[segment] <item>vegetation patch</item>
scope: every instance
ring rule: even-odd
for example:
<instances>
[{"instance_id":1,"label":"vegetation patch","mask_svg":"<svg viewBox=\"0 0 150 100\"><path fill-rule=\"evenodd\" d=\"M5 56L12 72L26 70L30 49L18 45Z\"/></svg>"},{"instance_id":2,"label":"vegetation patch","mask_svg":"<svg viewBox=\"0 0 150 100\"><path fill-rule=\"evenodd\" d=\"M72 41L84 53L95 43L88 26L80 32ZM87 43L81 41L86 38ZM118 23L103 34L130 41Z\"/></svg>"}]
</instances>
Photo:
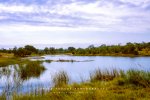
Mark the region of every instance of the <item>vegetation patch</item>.
<instances>
[{"instance_id":1,"label":"vegetation patch","mask_svg":"<svg viewBox=\"0 0 150 100\"><path fill-rule=\"evenodd\" d=\"M18 68L17 66L14 67L17 72L20 73L22 79L25 80L26 80L32 77L39 77L41 73L45 71L47 69L42 65L43 61L30 61L26 64L19 64Z\"/></svg>"},{"instance_id":2,"label":"vegetation patch","mask_svg":"<svg viewBox=\"0 0 150 100\"><path fill-rule=\"evenodd\" d=\"M149 100L150 98L150 91L148 86L150 85L149 81L150 79L149 72L147 72L136 70L131 69L126 72L126 74L123 70L119 70L113 69L110 71L109 72L106 68L102 73L102 70L98 69L94 69L96 70L90 73L91 77L92 75L91 79L92 81L88 83L84 83L78 84L79 83L68 84L70 80L69 76L68 76L67 72L63 71L58 72L60 73L55 73L53 77L52 77L54 84L55 82L55 87L49 87L49 90L46 90L46 88L42 88L42 86L36 87L35 90L32 89L25 93L25 94L14 92L10 98L8 99L19 100L34 100L38 99L53 100L60 100L58 99L67 100L71 100L80 99L87 100L85 99L104 100L145 100L145 99ZM4 99L5 100L9 98L4 94L3 93L0 97L0 99ZM106 84L102 84L102 81L106 81ZM29 65L33 65L33 62L32 64ZM144 86L142 85L145 84Z\"/></svg>"},{"instance_id":3,"label":"vegetation patch","mask_svg":"<svg viewBox=\"0 0 150 100\"><path fill-rule=\"evenodd\" d=\"M60 71L59 73L55 73L52 77L53 82L54 82L56 87L59 86L65 85L69 83L70 79L68 73L65 71Z\"/></svg>"},{"instance_id":4,"label":"vegetation patch","mask_svg":"<svg viewBox=\"0 0 150 100\"><path fill-rule=\"evenodd\" d=\"M54 60L45 60L45 62L50 63Z\"/></svg>"}]
</instances>

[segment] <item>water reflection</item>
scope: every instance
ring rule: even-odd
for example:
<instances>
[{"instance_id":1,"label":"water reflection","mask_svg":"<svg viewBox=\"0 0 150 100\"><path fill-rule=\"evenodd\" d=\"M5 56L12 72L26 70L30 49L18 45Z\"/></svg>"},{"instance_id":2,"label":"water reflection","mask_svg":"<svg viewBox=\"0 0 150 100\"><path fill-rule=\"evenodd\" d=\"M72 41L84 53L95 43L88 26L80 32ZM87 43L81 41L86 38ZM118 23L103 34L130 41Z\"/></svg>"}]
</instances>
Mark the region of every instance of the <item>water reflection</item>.
<instances>
[{"instance_id":1,"label":"water reflection","mask_svg":"<svg viewBox=\"0 0 150 100\"><path fill-rule=\"evenodd\" d=\"M14 90L12 89L17 88L24 87L25 92L26 91L28 91L28 87L32 84L33 87L36 88L33 86L38 86L38 84L42 84L41 87L53 86L52 80L52 76L55 73L63 70L67 72L71 78L71 79L70 83L75 82L79 83L83 81L88 81L90 78L90 72L98 68L102 69L103 70L105 68L110 69L114 68L119 69L126 71L132 68L141 70L150 71L150 57L137 57L133 58L127 57L119 57L99 56L78 56L58 55L47 55L45 56L41 56L45 58L45 59L37 59L42 61L37 63L39 63L39 65L32 63L29 64L27 70L24 66L26 65L16 65L12 67L11 66L4 69L1 68L0 75L0 87L1 87L0 91L5 89L10 90ZM34 66L34 65L38 66L42 66L43 65L48 70L40 70L39 72L39 67L33 67L32 70L30 66ZM55 62L55 61L62 60L66 60L63 62ZM33 61L38 60L36 59L30 59ZM69 62L70 60L74 61L76 62ZM47 61L45 63L44 60L45 60ZM29 69L31 70L33 71L29 71ZM54 61L50 61L53 60L55 60Z\"/></svg>"}]
</instances>

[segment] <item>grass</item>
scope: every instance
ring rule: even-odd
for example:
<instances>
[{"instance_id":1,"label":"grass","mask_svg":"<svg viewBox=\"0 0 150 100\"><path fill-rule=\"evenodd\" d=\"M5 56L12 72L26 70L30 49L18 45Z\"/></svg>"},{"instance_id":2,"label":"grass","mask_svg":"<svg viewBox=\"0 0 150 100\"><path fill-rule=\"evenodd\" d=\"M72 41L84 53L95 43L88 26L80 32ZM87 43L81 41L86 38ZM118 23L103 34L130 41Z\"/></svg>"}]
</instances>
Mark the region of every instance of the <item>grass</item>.
<instances>
[{"instance_id":1,"label":"grass","mask_svg":"<svg viewBox=\"0 0 150 100\"><path fill-rule=\"evenodd\" d=\"M144 51L138 51L140 55L145 56L150 56L150 51L142 50Z\"/></svg>"},{"instance_id":2,"label":"grass","mask_svg":"<svg viewBox=\"0 0 150 100\"><path fill-rule=\"evenodd\" d=\"M109 71L106 69L103 73L101 69L97 69L92 72L89 73L92 75L91 80L96 80L93 82L94 81L87 83L76 84L78 83L69 84L69 78L67 72L63 71L62 71L58 73L54 74L53 79L54 83L56 84L55 87L51 87L52 89L47 90L36 88L35 90L31 90L35 92L30 92L31 94L28 92L22 95L17 93L14 93L11 98L14 100L60 100L58 99L65 100L75 100L77 99L82 100L80 99L84 100L88 99L89 100L123 100L149 100L150 98L150 91L148 87L150 84L149 85L149 78L150 80L149 73L150 72L146 72L132 69L125 72L121 70L111 69L113 70ZM4 94L0 96L0 99L6 99L6 97ZM146 84L146 87L141 84L141 83L145 83L143 82L147 83L148 82L148 84ZM102 84L102 81L104 81L105 80L107 84ZM108 77L109 80L106 80L105 79L107 79L106 76ZM113 79L111 78L112 76L113 78Z\"/></svg>"},{"instance_id":3,"label":"grass","mask_svg":"<svg viewBox=\"0 0 150 100\"><path fill-rule=\"evenodd\" d=\"M45 62L50 63L54 60L45 60Z\"/></svg>"},{"instance_id":4,"label":"grass","mask_svg":"<svg viewBox=\"0 0 150 100\"><path fill-rule=\"evenodd\" d=\"M70 79L66 71L60 71L59 73L55 73L52 77L53 82L55 83L55 87L65 85L69 83Z\"/></svg>"},{"instance_id":5,"label":"grass","mask_svg":"<svg viewBox=\"0 0 150 100\"><path fill-rule=\"evenodd\" d=\"M26 80L32 77L39 77L41 73L45 71L47 69L42 65L43 61L30 61L26 64L19 64L18 68L17 66L14 67L17 72L21 74L21 79Z\"/></svg>"},{"instance_id":6,"label":"grass","mask_svg":"<svg viewBox=\"0 0 150 100\"><path fill-rule=\"evenodd\" d=\"M8 61L9 58L13 57L13 53L8 54L10 53L0 53L0 63L3 62Z\"/></svg>"},{"instance_id":7,"label":"grass","mask_svg":"<svg viewBox=\"0 0 150 100\"><path fill-rule=\"evenodd\" d=\"M68 60L58 59L60 60L56 60L56 62L76 62L76 60Z\"/></svg>"},{"instance_id":8,"label":"grass","mask_svg":"<svg viewBox=\"0 0 150 100\"><path fill-rule=\"evenodd\" d=\"M30 61L29 59L22 59L17 57L13 57L7 58L4 57L5 60L0 62L0 67L7 67L9 65L17 64L26 63Z\"/></svg>"},{"instance_id":9,"label":"grass","mask_svg":"<svg viewBox=\"0 0 150 100\"><path fill-rule=\"evenodd\" d=\"M89 81L94 82L99 80L100 81L108 81L112 80L116 77L119 77L119 74L117 70L115 69L114 69L111 71L110 71L107 69L106 68L103 72L101 69L96 69L92 72L90 72L90 78L91 80Z\"/></svg>"}]
</instances>

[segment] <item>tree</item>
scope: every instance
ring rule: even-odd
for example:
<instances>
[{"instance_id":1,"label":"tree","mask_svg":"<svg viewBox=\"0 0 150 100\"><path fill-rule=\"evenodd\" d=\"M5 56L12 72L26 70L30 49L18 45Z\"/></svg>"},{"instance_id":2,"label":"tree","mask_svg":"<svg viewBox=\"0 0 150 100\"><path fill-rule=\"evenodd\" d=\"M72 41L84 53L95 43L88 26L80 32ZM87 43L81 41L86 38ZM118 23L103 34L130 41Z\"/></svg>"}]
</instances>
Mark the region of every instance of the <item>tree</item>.
<instances>
[{"instance_id":1,"label":"tree","mask_svg":"<svg viewBox=\"0 0 150 100\"><path fill-rule=\"evenodd\" d=\"M7 50L3 48L2 49L1 51L4 53L7 53Z\"/></svg>"},{"instance_id":2,"label":"tree","mask_svg":"<svg viewBox=\"0 0 150 100\"><path fill-rule=\"evenodd\" d=\"M28 45L26 45L25 48L25 50L27 50L31 52L31 53L34 52L35 53L36 52L36 48L32 46Z\"/></svg>"},{"instance_id":3,"label":"tree","mask_svg":"<svg viewBox=\"0 0 150 100\"><path fill-rule=\"evenodd\" d=\"M51 54L55 54L56 52L54 47L50 47L49 50Z\"/></svg>"},{"instance_id":4,"label":"tree","mask_svg":"<svg viewBox=\"0 0 150 100\"><path fill-rule=\"evenodd\" d=\"M72 52L76 49L73 47L68 47L68 49L71 53Z\"/></svg>"},{"instance_id":5,"label":"tree","mask_svg":"<svg viewBox=\"0 0 150 100\"><path fill-rule=\"evenodd\" d=\"M93 43L92 45L89 45L88 47L90 50L94 48L94 47Z\"/></svg>"},{"instance_id":6,"label":"tree","mask_svg":"<svg viewBox=\"0 0 150 100\"><path fill-rule=\"evenodd\" d=\"M20 47L14 54L15 56L24 57L26 54L26 50L24 48Z\"/></svg>"},{"instance_id":7,"label":"tree","mask_svg":"<svg viewBox=\"0 0 150 100\"><path fill-rule=\"evenodd\" d=\"M48 47L45 47L44 52L45 50L46 55L47 54L49 50Z\"/></svg>"},{"instance_id":8,"label":"tree","mask_svg":"<svg viewBox=\"0 0 150 100\"><path fill-rule=\"evenodd\" d=\"M9 47L8 53L12 53L12 51Z\"/></svg>"}]
</instances>

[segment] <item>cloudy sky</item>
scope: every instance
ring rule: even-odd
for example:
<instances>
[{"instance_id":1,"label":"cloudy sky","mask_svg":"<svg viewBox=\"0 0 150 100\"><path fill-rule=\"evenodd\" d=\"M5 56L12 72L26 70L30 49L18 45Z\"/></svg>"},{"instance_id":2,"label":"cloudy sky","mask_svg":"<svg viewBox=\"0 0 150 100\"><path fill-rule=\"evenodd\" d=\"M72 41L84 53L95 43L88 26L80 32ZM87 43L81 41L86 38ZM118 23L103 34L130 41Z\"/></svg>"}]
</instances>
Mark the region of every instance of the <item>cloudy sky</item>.
<instances>
[{"instance_id":1,"label":"cloudy sky","mask_svg":"<svg viewBox=\"0 0 150 100\"><path fill-rule=\"evenodd\" d=\"M146 42L150 42L150 0L0 0L0 48L10 45L16 46L15 45L37 44L35 45L42 44L58 44L56 45L65 44L81 44L88 44L86 45L92 44L99 45L104 44L109 45L113 44L116 45L119 43L125 44L129 42L135 43L133 42L141 43L142 41Z\"/></svg>"}]
</instances>

